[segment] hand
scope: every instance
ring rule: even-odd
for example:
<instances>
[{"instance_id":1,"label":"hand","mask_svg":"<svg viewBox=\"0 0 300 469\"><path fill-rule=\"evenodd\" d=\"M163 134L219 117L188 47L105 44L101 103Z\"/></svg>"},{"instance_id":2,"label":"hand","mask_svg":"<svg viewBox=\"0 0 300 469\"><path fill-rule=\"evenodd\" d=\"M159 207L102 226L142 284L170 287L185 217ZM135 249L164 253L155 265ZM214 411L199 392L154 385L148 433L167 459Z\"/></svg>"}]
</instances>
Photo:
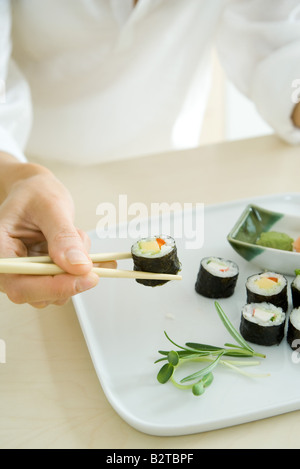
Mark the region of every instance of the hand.
<instances>
[{"instance_id":1,"label":"hand","mask_svg":"<svg viewBox=\"0 0 300 469\"><path fill-rule=\"evenodd\" d=\"M52 304L63 304L72 296L95 286L98 282L98 276L91 271L92 263L88 255L90 242L86 234L74 227L73 221L74 209L72 200L67 190L54 176L51 172L37 165L25 164L9 165L8 176L6 180L7 195L0 207L0 257L16 257L40 254L42 249L46 250L55 263L68 273L54 276L40 276L0 274L0 291L5 292L10 300L18 304L27 303L39 308ZM113 267L115 263L107 263L107 267Z\"/></svg>"}]
</instances>

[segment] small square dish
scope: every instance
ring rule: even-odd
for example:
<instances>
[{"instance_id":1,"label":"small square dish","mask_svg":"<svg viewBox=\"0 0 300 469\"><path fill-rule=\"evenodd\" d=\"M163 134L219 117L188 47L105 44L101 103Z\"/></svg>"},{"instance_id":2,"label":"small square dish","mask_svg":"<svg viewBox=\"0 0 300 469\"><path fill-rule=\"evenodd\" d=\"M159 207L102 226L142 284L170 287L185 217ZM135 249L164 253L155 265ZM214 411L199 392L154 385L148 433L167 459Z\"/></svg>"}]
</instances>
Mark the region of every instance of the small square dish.
<instances>
[{"instance_id":1,"label":"small square dish","mask_svg":"<svg viewBox=\"0 0 300 469\"><path fill-rule=\"evenodd\" d=\"M234 250L243 258L257 266L262 270L268 270L294 276L296 269L300 269L300 253L294 250L294 243L300 236L300 217L269 210L256 205L248 204L234 225L227 237L228 241Z\"/></svg>"}]
</instances>

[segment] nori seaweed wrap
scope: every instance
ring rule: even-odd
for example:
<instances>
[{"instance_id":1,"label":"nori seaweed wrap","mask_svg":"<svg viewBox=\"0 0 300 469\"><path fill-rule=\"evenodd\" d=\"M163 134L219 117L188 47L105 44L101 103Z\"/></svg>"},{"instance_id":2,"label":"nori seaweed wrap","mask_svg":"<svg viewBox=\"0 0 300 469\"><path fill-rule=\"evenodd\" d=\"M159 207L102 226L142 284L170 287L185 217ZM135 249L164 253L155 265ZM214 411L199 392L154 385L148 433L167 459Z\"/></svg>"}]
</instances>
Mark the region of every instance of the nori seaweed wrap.
<instances>
[{"instance_id":1,"label":"nori seaweed wrap","mask_svg":"<svg viewBox=\"0 0 300 469\"><path fill-rule=\"evenodd\" d=\"M272 272L264 272L257 274L248 277L246 284L247 299L247 303L257 303L266 302L271 303L276 306L282 308L285 313L288 309L287 280L283 275Z\"/></svg>"},{"instance_id":2,"label":"nori seaweed wrap","mask_svg":"<svg viewBox=\"0 0 300 469\"><path fill-rule=\"evenodd\" d=\"M300 307L300 275L297 275L292 282L291 287L291 291L293 308L297 308Z\"/></svg>"},{"instance_id":3,"label":"nori seaweed wrap","mask_svg":"<svg viewBox=\"0 0 300 469\"><path fill-rule=\"evenodd\" d=\"M134 264L134 270L141 271L159 273L176 274L181 270L181 264L177 255L177 250L175 242L173 238L169 236L165 236L164 235L146 238L143 238L138 241L132 246L131 251ZM137 282L144 285L153 287L167 283L167 280L136 279Z\"/></svg>"},{"instance_id":4,"label":"nori seaweed wrap","mask_svg":"<svg viewBox=\"0 0 300 469\"><path fill-rule=\"evenodd\" d=\"M201 260L200 266L195 285L195 289L198 294L210 298L225 298L229 297L234 293L239 273L238 266L232 261L217 257L206 257Z\"/></svg>"},{"instance_id":5,"label":"nori seaweed wrap","mask_svg":"<svg viewBox=\"0 0 300 469\"><path fill-rule=\"evenodd\" d=\"M284 336L285 323L286 315L282 308L277 307L272 304L264 302L265 303L258 303L246 304L242 310L240 328L240 332L246 341L259 345L270 346L275 345L279 345Z\"/></svg>"},{"instance_id":6,"label":"nori seaweed wrap","mask_svg":"<svg viewBox=\"0 0 300 469\"><path fill-rule=\"evenodd\" d=\"M298 307L293 309L290 315L289 320L287 334L287 341L290 346L293 350L299 349L300 345L300 307Z\"/></svg>"}]
</instances>

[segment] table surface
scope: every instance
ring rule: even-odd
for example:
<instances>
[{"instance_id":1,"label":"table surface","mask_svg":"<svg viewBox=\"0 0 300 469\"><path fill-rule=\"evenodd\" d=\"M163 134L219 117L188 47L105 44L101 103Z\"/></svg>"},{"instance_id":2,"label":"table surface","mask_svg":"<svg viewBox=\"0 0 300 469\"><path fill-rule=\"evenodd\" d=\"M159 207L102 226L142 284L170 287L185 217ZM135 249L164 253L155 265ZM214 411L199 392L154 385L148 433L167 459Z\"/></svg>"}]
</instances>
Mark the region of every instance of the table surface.
<instances>
[{"instance_id":1,"label":"table surface","mask_svg":"<svg viewBox=\"0 0 300 469\"><path fill-rule=\"evenodd\" d=\"M0 338L6 349L6 362L0 364L0 448L7 449L35 448L90 449L134 449L271 448L299 448L298 427L300 415L298 411L223 429L191 435L175 437L159 437L146 435L134 429L121 419L108 402L102 390L91 360L73 305L70 300L64 307L49 306L43 310L37 310L27 305L16 305L10 302L4 294L0 294ZM119 194L127 194L129 204L133 202L143 202L148 206L153 202L205 203L210 204L268 194L299 191L300 149L288 145L273 135L252 139L201 147L195 149L138 158L94 166L72 166L54 162L44 162L61 180L69 189L75 201L77 226L85 230L95 230L98 219L95 208L102 202L111 202L118 206Z\"/></svg>"}]
</instances>

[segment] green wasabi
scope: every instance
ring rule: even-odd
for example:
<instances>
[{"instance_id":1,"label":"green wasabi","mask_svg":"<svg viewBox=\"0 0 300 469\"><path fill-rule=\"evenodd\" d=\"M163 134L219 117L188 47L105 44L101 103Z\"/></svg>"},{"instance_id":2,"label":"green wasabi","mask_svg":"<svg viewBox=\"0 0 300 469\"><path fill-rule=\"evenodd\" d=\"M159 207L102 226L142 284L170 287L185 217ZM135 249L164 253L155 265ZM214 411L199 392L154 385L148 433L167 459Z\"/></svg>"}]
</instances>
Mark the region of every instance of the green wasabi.
<instances>
[{"instance_id":1,"label":"green wasabi","mask_svg":"<svg viewBox=\"0 0 300 469\"><path fill-rule=\"evenodd\" d=\"M270 232L265 232L261 233L260 237L256 240L256 244L261 246L268 247L281 250L289 251L293 251L293 244L294 240L284 233L273 231L268 231Z\"/></svg>"}]
</instances>

